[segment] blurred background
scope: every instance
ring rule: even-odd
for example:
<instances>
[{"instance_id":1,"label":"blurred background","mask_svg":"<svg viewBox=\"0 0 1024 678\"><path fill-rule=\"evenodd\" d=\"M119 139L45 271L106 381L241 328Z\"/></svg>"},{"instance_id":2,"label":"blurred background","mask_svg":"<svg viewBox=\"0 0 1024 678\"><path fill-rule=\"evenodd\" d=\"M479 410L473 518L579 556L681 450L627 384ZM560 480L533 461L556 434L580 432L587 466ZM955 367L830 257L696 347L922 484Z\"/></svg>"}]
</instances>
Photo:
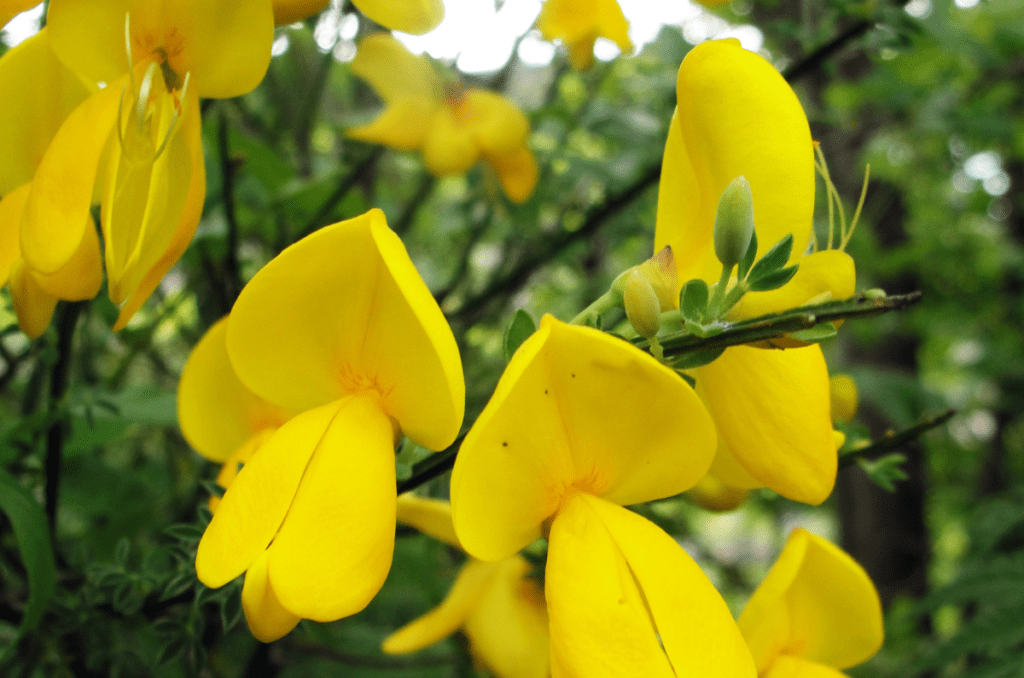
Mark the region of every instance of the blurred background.
<instances>
[{"instance_id":1,"label":"blurred background","mask_svg":"<svg viewBox=\"0 0 1024 678\"><path fill-rule=\"evenodd\" d=\"M464 556L411 530L400 531L393 568L384 589L364 613L330 624L307 623L271 646L258 644L239 621L238 586L209 592L195 583L189 560L200 530L196 517L218 468L189 450L176 425L175 389L184 360L207 327L228 312L241 286L279 250L317 228L380 206L443 308L460 342L468 389L467 423L482 409L504 366L502 333L515 308L569 319L606 289L615 274L651 256L658 179L679 64L692 45L710 38L734 37L778 66L798 92L848 212L853 210L868 163L872 173L861 220L848 249L858 264L858 289L878 287L891 294L923 291L923 301L901 313L848 322L824 347L831 372L852 374L861 394L854 434L876 440L954 407L954 418L899 449L885 468L851 463L842 467L834 496L819 508L797 505L763 490L734 512L711 514L682 497L654 503L644 512L676 535L738 612L794 526L802 525L841 544L870 572L886 607L887 639L883 652L850 676L952 676L998 678L1024 674L1024 231L1024 0L829 0L734 0L711 11L688 0L621 0L637 51L629 55L599 39L594 68L582 74L568 67L564 48L543 41L535 27L539 0L446 0L447 18L434 32L401 41L455 68L465 83L501 91L528 113L541 177L535 192L522 206L505 200L493 176L479 167L462 177L435 179L417 155L346 139L346 129L369 121L382 107L374 92L349 69L360 36L378 29L345 3L334 3L317 17L277 30L272 65L261 87L245 97L202 104L208 187L203 218L192 246L126 330L109 332L116 310L107 299L58 307L58 318L81 313L66 402L70 425L56 526L57 586L38 630L20 643L3 676L481 676L458 635L409 658L380 654L381 638L443 600ZM53 415L46 402L60 338L54 328L34 343L19 333L6 289L0 314L0 462L27 487L42 487L42 444ZM10 523L0 518L0 644L14 639L29 585ZM5 50L40 29L41 7L22 14L0 34ZM399 457L399 476L407 475L424 451L407 448ZM428 494L447 497L447 474L425 487ZM828 227L823 185L819 182L819 228Z\"/></svg>"}]
</instances>

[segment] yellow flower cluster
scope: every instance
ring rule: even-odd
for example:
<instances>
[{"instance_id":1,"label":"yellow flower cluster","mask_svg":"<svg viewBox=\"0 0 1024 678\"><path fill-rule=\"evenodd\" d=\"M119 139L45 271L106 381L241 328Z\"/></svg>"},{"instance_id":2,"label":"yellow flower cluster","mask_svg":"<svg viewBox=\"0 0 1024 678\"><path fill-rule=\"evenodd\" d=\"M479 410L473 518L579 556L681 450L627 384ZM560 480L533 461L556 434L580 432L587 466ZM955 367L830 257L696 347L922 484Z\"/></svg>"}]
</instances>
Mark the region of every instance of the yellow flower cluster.
<instances>
[{"instance_id":1,"label":"yellow flower cluster","mask_svg":"<svg viewBox=\"0 0 1024 678\"><path fill-rule=\"evenodd\" d=\"M838 379L831 399L828 372L819 347L734 347L689 374L695 387L662 362L618 337L547 316L511 359L486 407L466 435L451 472L450 503L396 494L393 450L403 435L432 451L451 445L461 427L465 389L455 338L397 238L377 211L325 228L287 249L251 280L227 319L215 325L197 347L183 373L178 402L182 430L200 453L225 465L219 480L227 489L199 546L195 567L201 582L216 588L245 573L242 602L251 631L264 642L284 636L303 618L328 622L360 611L379 590L390 567L396 520L413 526L471 555L443 604L384 640L385 652L410 653L462 628L481 663L503 678L582 676L830 676L873 655L883 642L879 596L865 573L848 555L819 537L797 529L737 622L702 570L673 538L627 507L693 490L706 505L729 509L755 488L767 487L794 501L818 505L832 493L837 463L832 419L853 416L855 389ZM800 272L778 290L753 293L729 313L736 317L800 305L823 295L851 296L855 282L852 260L839 250L802 256L810 237L814 190L814 147L803 108L772 65L730 40L694 47L678 71L678 102L665 152L654 247L668 253L634 270L656 311L673 308L684 281L717 279L713 230L719 196L745 176L761 255L784 236L792 236ZM516 198L495 157L523 152L526 124L495 96L442 84L428 62L411 56L389 36L366 37L353 68L380 92L388 107L378 120L349 134L422 152L432 172L463 171L481 157L494 166L511 198ZM519 552L542 537L547 542L543 592Z\"/></svg>"}]
</instances>

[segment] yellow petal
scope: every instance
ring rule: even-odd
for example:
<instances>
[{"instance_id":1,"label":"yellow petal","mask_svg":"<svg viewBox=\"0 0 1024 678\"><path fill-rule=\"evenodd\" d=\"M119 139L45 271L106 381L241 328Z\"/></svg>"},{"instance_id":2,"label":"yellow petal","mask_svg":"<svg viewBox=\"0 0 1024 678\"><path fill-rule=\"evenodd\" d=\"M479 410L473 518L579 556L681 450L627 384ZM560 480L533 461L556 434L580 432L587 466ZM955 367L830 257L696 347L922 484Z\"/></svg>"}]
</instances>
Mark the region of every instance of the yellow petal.
<instances>
[{"instance_id":1,"label":"yellow petal","mask_svg":"<svg viewBox=\"0 0 1024 678\"><path fill-rule=\"evenodd\" d=\"M465 439L453 469L451 495L456 533L468 553L485 560L496 560L511 555L540 535L540 523L554 513L566 492L574 488L602 496L615 503L632 504L676 494L694 485L709 467L716 439L708 414L688 385L675 372L626 342L591 328L567 325L545 315L537 332L523 343L507 367L491 399Z\"/></svg>"},{"instance_id":2,"label":"yellow petal","mask_svg":"<svg viewBox=\"0 0 1024 678\"><path fill-rule=\"evenodd\" d=\"M198 453L215 462L224 462L256 434L264 430L279 428L289 417L285 411L257 397L239 381L229 361L225 340L228 318L223 318L212 326L194 348L182 371L178 392L178 417L183 436Z\"/></svg>"},{"instance_id":3,"label":"yellow petal","mask_svg":"<svg viewBox=\"0 0 1024 678\"><path fill-rule=\"evenodd\" d=\"M525 559L517 556L487 565L496 569L496 574L466 619L463 629L470 643L470 649L475 659L500 678L549 678L549 624L544 595L537 580L526 576L532 567Z\"/></svg>"},{"instance_id":4,"label":"yellow petal","mask_svg":"<svg viewBox=\"0 0 1024 678\"><path fill-rule=\"evenodd\" d=\"M405 97L392 100L382 112L371 122L365 125L349 129L346 134L352 138L371 143L377 143L401 150L417 150L423 146L430 132L430 126L439 105L434 99L425 97Z\"/></svg>"},{"instance_id":5,"label":"yellow petal","mask_svg":"<svg viewBox=\"0 0 1024 678\"><path fill-rule=\"evenodd\" d=\"M304 19L320 12L330 4L330 0L273 0L274 23L278 26L290 24Z\"/></svg>"},{"instance_id":6,"label":"yellow petal","mask_svg":"<svg viewBox=\"0 0 1024 678\"><path fill-rule=\"evenodd\" d=\"M651 522L629 511L595 497L582 497L605 527L626 561L642 592L657 629L662 644L677 675L729 677L749 676L753 678L756 674L754 663L744 640L723 599L698 566L672 538Z\"/></svg>"},{"instance_id":7,"label":"yellow petal","mask_svg":"<svg viewBox=\"0 0 1024 678\"><path fill-rule=\"evenodd\" d=\"M281 427L244 466L226 492L200 542L196 558L196 573L201 582L212 588L220 587L244 572L267 547L278 531L293 500L309 461L342 404L336 402L300 414Z\"/></svg>"},{"instance_id":8,"label":"yellow petal","mask_svg":"<svg viewBox=\"0 0 1024 678\"><path fill-rule=\"evenodd\" d=\"M738 507L745 502L750 491L728 485L709 472L692 488L687 493L690 499L697 505L707 510L718 512L730 511Z\"/></svg>"},{"instance_id":9,"label":"yellow petal","mask_svg":"<svg viewBox=\"0 0 1024 678\"><path fill-rule=\"evenodd\" d=\"M628 564L602 520L582 494L576 494L563 508L552 522L545 576L545 591L550 619L550 644L552 678L600 676L607 678L675 678L676 674L660 644L643 598Z\"/></svg>"},{"instance_id":10,"label":"yellow petal","mask_svg":"<svg viewBox=\"0 0 1024 678\"><path fill-rule=\"evenodd\" d=\"M303 410L371 387L382 393L383 406L408 437L431 450L443 449L454 440L462 423L465 393L459 351L447 322L397 236L388 229L382 212L376 209L360 216L322 229L286 249L258 273L243 290L232 311L227 338L228 351L239 378L258 395L278 405Z\"/></svg>"},{"instance_id":11,"label":"yellow petal","mask_svg":"<svg viewBox=\"0 0 1024 678\"><path fill-rule=\"evenodd\" d=\"M58 300L55 296L49 294L40 287L31 271L21 258L15 260L10 268L10 277L9 284L13 306L17 316L19 325L23 332L31 338L36 339L44 333L50 323Z\"/></svg>"},{"instance_id":12,"label":"yellow petal","mask_svg":"<svg viewBox=\"0 0 1024 678\"><path fill-rule=\"evenodd\" d=\"M113 83L90 97L73 111L58 131L44 155L36 173L25 209L20 235L22 254L33 269L43 273L54 273L68 262L81 242L86 224L100 157L115 127L123 81Z\"/></svg>"},{"instance_id":13,"label":"yellow petal","mask_svg":"<svg viewBox=\"0 0 1024 678\"><path fill-rule=\"evenodd\" d=\"M427 33L437 26L444 19L444 7L441 0L353 0L353 4L365 15L375 22L389 29L416 35Z\"/></svg>"},{"instance_id":14,"label":"yellow petal","mask_svg":"<svg viewBox=\"0 0 1024 678\"><path fill-rule=\"evenodd\" d=\"M457 548L461 548L455 533L452 521L450 504L446 501L421 497L408 493L398 496L397 507L397 522L411 526L432 537Z\"/></svg>"},{"instance_id":15,"label":"yellow petal","mask_svg":"<svg viewBox=\"0 0 1024 678\"><path fill-rule=\"evenodd\" d=\"M856 292L856 278L854 260L841 250L823 250L803 257L799 261L798 271L788 283L779 289L765 292L753 292L745 294L730 313L731 318L743 319L773 313L804 305L815 299L830 299L839 300L851 298Z\"/></svg>"},{"instance_id":16,"label":"yellow petal","mask_svg":"<svg viewBox=\"0 0 1024 678\"><path fill-rule=\"evenodd\" d=\"M259 449L277 430L268 428L260 431L247 440L232 454L224 461L216 479L217 484L226 490L233 482L242 466L247 463ZM221 500L217 495L211 495L208 505L212 513L216 510Z\"/></svg>"},{"instance_id":17,"label":"yellow petal","mask_svg":"<svg viewBox=\"0 0 1024 678\"><path fill-rule=\"evenodd\" d=\"M84 84L58 60L50 46L48 29L44 29L11 49L0 58L0 91L18 94L6 97L0 105L0 148L4 149L4 157L0 167L0 195L5 196L17 187L31 180L51 140L67 117L90 93ZM16 11L28 8L12 7ZM29 7L37 4L29 1Z\"/></svg>"},{"instance_id":18,"label":"yellow petal","mask_svg":"<svg viewBox=\"0 0 1024 678\"><path fill-rule=\"evenodd\" d=\"M270 0L217 0L209 2L190 0L167 0L158 3L147 0L59 0L50 3L47 20L52 32L54 49L67 65L88 80L110 82L128 71L125 41L125 17L128 13L134 62L139 63L155 57L164 58L180 82L190 73L190 86L203 98L229 98L247 93L261 81L269 65L273 35L273 12Z\"/></svg>"},{"instance_id":19,"label":"yellow petal","mask_svg":"<svg viewBox=\"0 0 1024 678\"><path fill-rule=\"evenodd\" d=\"M712 282L717 279L721 266L710 252L714 219L720 194L735 177L744 175L751 185L760 256L788 233L794 234L793 260L801 256L810 235L814 198L813 146L807 121L796 95L775 68L760 56L741 48L735 39L704 42L691 50L680 67L677 85L678 108L666 148L659 197L655 250L670 244L675 254L681 283L696 276Z\"/></svg>"},{"instance_id":20,"label":"yellow petal","mask_svg":"<svg viewBox=\"0 0 1024 678\"><path fill-rule=\"evenodd\" d=\"M408 98L440 100L441 88L439 78L426 57L413 55L403 44L388 33L375 33L365 37L359 42L356 55L351 64L352 72L367 81L370 85L385 102L389 103Z\"/></svg>"},{"instance_id":21,"label":"yellow petal","mask_svg":"<svg viewBox=\"0 0 1024 678\"><path fill-rule=\"evenodd\" d=\"M0 287L7 283L10 275L11 268L15 261L21 258L20 245L20 225L23 212L30 188L30 184L25 184L0 197Z\"/></svg>"},{"instance_id":22,"label":"yellow petal","mask_svg":"<svg viewBox=\"0 0 1024 678\"><path fill-rule=\"evenodd\" d=\"M488 155L484 158L494 170L505 193L511 201L517 204L521 204L529 198L536 186L539 176L539 170L537 162L531 150L524 146L509 154L498 156Z\"/></svg>"},{"instance_id":23,"label":"yellow petal","mask_svg":"<svg viewBox=\"0 0 1024 678\"><path fill-rule=\"evenodd\" d=\"M481 151L469 129L460 125L450 106L439 106L431 122L431 126L423 148L423 157L428 170L433 174L440 177L465 173L481 158Z\"/></svg>"},{"instance_id":24,"label":"yellow petal","mask_svg":"<svg viewBox=\"0 0 1024 678\"><path fill-rule=\"evenodd\" d=\"M387 654L406 654L425 648L449 636L460 628L493 581L497 572L497 563L486 563L471 560L464 565L445 600L437 607L385 638L381 648Z\"/></svg>"},{"instance_id":25,"label":"yellow petal","mask_svg":"<svg viewBox=\"0 0 1024 678\"><path fill-rule=\"evenodd\" d=\"M48 274L36 273L35 277L40 287L48 293L60 299L74 301L91 299L97 295L103 283L103 270L100 251L100 244L91 214L87 219L82 238L78 246L67 263L56 272Z\"/></svg>"},{"instance_id":26,"label":"yellow petal","mask_svg":"<svg viewBox=\"0 0 1024 678\"><path fill-rule=\"evenodd\" d=\"M3 0L0 3L0 28L7 24L15 15L32 8L40 3L35 0Z\"/></svg>"},{"instance_id":27,"label":"yellow petal","mask_svg":"<svg viewBox=\"0 0 1024 678\"><path fill-rule=\"evenodd\" d=\"M157 287L166 273L180 258L190 243L200 220L205 197L206 179L202 145L198 95L193 91L184 105L186 109L179 123L183 127L180 133L181 139L174 142L185 144L189 172L184 206L169 242L161 240L159 246L150 244L144 258L136 261L134 274L130 283L126 283L127 296L112 330L118 331L124 327ZM181 171L184 166L184 158L176 170ZM149 264L156 254L160 254L153 264ZM176 157L181 158L181 154L176 152Z\"/></svg>"},{"instance_id":28,"label":"yellow petal","mask_svg":"<svg viewBox=\"0 0 1024 678\"><path fill-rule=\"evenodd\" d=\"M826 665L808 661L798 657L784 656L779 657L764 674L764 678L845 678L844 674Z\"/></svg>"},{"instance_id":29,"label":"yellow petal","mask_svg":"<svg viewBox=\"0 0 1024 678\"><path fill-rule=\"evenodd\" d=\"M521 149L529 133L529 123L525 115L511 102L503 96L489 91L472 88L467 90L453 109L460 125L468 129L477 145L485 153L500 155L509 154Z\"/></svg>"},{"instance_id":30,"label":"yellow petal","mask_svg":"<svg viewBox=\"0 0 1024 678\"><path fill-rule=\"evenodd\" d=\"M789 655L841 669L861 663L875 654L882 645L883 629L881 606L877 592L863 568L847 554L833 544L802 529L794 530L780 556L747 604L738 622L760 670L764 670L780 655Z\"/></svg>"},{"instance_id":31,"label":"yellow petal","mask_svg":"<svg viewBox=\"0 0 1024 678\"><path fill-rule=\"evenodd\" d=\"M311 458L280 530L269 549L268 577L281 604L294 614L318 621L332 621L361 611L381 588L390 568L394 546L396 494L393 435L390 419L382 412L375 397L352 396L345 399ZM259 453L242 472L260 458Z\"/></svg>"},{"instance_id":32,"label":"yellow petal","mask_svg":"<svg viewBox=\"0 0 1024 678\"><path fill-rule=\"evenodd\" d=\"M825 500L833 489L837 468L837 458L833 440L829 405L827 368L819 346L781 350L770 350L738 346L730 348L717 360L694 371L698 391L706 402L725 444L746 473L755 481L790 499L816 505ZM735 478L726 476L716 467L716 475L730 484L744 486Z\"/></svg>"},{"instance_id":33,"label":"yellow petal","mask_svg":"<svg viewBox=\"0 0 1024 678\"><path fill-rule=\"evenodd\" d=\"M286 635L301 621L301 617L291 613L281 606L267 576L267 551L263 551L252 564L246 573L242 593L242 606L248 626L254 637L266 644Z\"/></svg>"},{"instance_id":34,"label":"yellow petal","mask_svg":"<svg viewBox=\"0 0 1024 678\"><path fill-rule=\"evenodd\" d=\"M849 375L839 374L830 378L830 398L832 418L833 422L841 421L849 423L855 416L858 409L858 393L856 383Z\"/></svg>"}]
</instances>

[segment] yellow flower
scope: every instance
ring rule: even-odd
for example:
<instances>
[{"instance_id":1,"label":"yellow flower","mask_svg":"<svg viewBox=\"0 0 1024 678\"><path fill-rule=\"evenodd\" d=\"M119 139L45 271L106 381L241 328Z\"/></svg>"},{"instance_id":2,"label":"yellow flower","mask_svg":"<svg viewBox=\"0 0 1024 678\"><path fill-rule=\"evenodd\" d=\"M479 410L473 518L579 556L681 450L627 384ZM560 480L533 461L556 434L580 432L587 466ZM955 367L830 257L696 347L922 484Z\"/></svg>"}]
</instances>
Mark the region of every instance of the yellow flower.
<instances>
[{"instance_id":1,"label":"yellow flower","mask_svg":"<svg viewBox=\"0 0 1024 678\"><path fill-rule=\"evenodd\" d=\"M199 221L206 188L200 133L199 97L220 98L248 93L261 80L269 62L273 28L270 0L221 0L206 3L146 2L139 0L53 0L46 19L53 49L64 63L86 81L107 84L75 109L56 133L38 167L25 208L20 237L25 263L38 273L51 274L66 264L83 238L83 229L94 194L100 195L109 297L122 308L114 329L123 328L186 248Z\"/></svg>"},{"instance_id":2,"label":"yellow flower","mask_svg":"<svg viewBox=\"0 0 1024 678\"><path fill-rule=\"evenodd\" d=\"M771 64L730 39L699 44L685 58L678 74L677 111L672 120L664 157L659 197L655 250L670 244L675 257L680 285L693 278L716 281L722 268L714 253L713 228L718 201L723 190L739 175L750 181L760 255L789 233L794 237L793 261L800 257L811 233L814 192L814 150L806 117L793 91ZM837 463L829 412L828 375L821 349L817 345L780 351L743 346L729 348L716 361L693 371L699 393L707 405L719 431L719 448L710 472L719 481L733 488L748 489L766 486L791 499L814 505L826 500L834 485ZM814 269L830 275L831 266L804 265L800 265L804 274L779 290L779 295L790 295L783 303L804 303L804 282ZM816 261L827 264L828 257L820 255Z\"/></svg>"},{"instance_id":3,"label":"yellow flower","mask_svg":"<svg viewBox=\"0 0 1024 678\"><path fill-rule=\"evenodd\" d=\"M386 28L416 35L427 33L439 24L444 19L444 8L442 0L353 0L353 4L367 17Z\"/></svg>"},{"instance_id":4,"label":"yellow flower","mask_svg":"<svg viewBox=\"0 0 1024 678\"><path fill-rule=\"evenodd\" d=\"M535 187L538 175L536 160L527 145L529 124L524 114L504 97L489 91L464 87L457 83L443 83L426 57L413 55L396 39L386 34L374 34L362 39L352 65L353 71L368 82L386 103L386 109L371 123L349 130L350 137L403 150L420 150L428 170L436 176L463 174L482 159L492 168L510 200L519 204L527 199Z\"/></svg>"},{"instance_id":5,"label":"yellow flower","mask_svg":"<svg viewBox=\"0 0 1024 678\"><path fill-rule=\"evenodd\" d=\"M603 37L615 42L624 53L632 52L633 45L628 36L629 25L616 0L546 0L536 23L545 41L561 40L568 50L570 62L575 69L585 71L592 67L594 59L593 49L596 38Z\"/></svg>"},{"instance_id":6,"label":"yellow flower","mask_svg":"<svg viewBox=\"0 0 1024 678\"><path fill-rule=\"evenodd\" d=\"M70 112L90 95L90 89L59 61L51 49L49 29L44 29L8 52L0 60L0 89L17 94L7 106L0 106L0 148L4 148L4 157L0 165L0 279L0 287L9 281L13 303L22 330L33 339L40 336L49 324L58 299L73 301L91 298L100 290L103 274L97 235L90 214L82 215L82 234L70 258L58 269L44 274L28 267L21 255L20 227L33 176L51 140Z\"/></svg>"},{"instance_id":7,"label":"yellow flower","mask_svg":"<svg viewBox=\"0 0 1024 678\"><path fill-rule=\"evenodd\" d=\"M223 466L216 480L221 487L228 488L238 472L240 464L247 463L256 451L293 413L259 398L240 382L229 360L226 344L227 316L211 327L193 350L182 371L178 392L178 417L183 436L199 454ZM210 497L210 509L215 510L220 501L218 497Z\"/></svg>"},{"instance_id":8,"label":"yellow flower","mask_svg":"<svg viewBox=\"0 0 1024 678\"><path fill-rule=\"evenodd\" d=\"M388 229L382 213L374 209L362 216L326 227L286 249L253 278L239 296L226 326L227 353L238 379L258 397L278 407L301 412L278 428L259 448L229 486L199 545L195 566L200 581L215 589L246 571L242 600L248 624L256 637L266 642L286 634L301 617L326 622L359 612L382 586L390 566L394 539L396 484L393 453L397 437L403 434L428 449L443 449L456 438L464 412L464 384L457 346L451 331L397 236Z\"/></svg>"},{"instance_id":9,"label":"yellow flower","mask_svg":"<svg viewBox=\"0 0 1024 678\"><path fill-rule=\"evenodd\" d=\"M439 641L461 628L469 640L471 652L478 662L500 678L547 678L549 674L548 621L543 593L537 582L526 575L532 567L523 557L515 555L496 562L487 562L471 559L462 568L446 599L438 607L386 637L381 648L388 654L403 654L416 651ZM454 532L450 505L446 502L405 494L398 497L397 520L461 550Z\"/></svg>"},{"instance_id":10,"label":"yellow flower","mask_svg":"<svg viewBox=\"0 0 1024 678\"><path fill-rule=\"evenodd\" d=\"M752 653L760 676L767 678L841 678L838 671L866 661L880 649L883 641L883 624L880 600L874 586L861 566L835 545L798 527L790 536L780 556L750 599L737 622Z\"/></svg>"},{"instance_id":11,"label":"yellow flower","mask_svg":"<svg viewBox=\"0 0 1024 678\"><path fill-rule=\"evenodd\" d=\"M544 586L550 622L552 676L672 676L681 675L754 676L753 664L723 600L695 563L673 539L649 521L621 507L672 495L691 487L705 473L715 447L715 432L710 418L689 386L675 372L626 342L590 328L567 325L545 315L538 330L515 352L490 401L464 440L452 472L451 491L454 526L460 543L474 558L502 561L547 532L549 545Z\"/></svg>"},{"instance_id":12,"label":"yellow flower","mask_svg":"<svg viewBox=\"0 0 1024 678\"><path fill-rule=\"evenodd\" d=\"M0 0L0 28L7 24L14 16L39 4L38 0Z\"/></svg>"}]
</instances>

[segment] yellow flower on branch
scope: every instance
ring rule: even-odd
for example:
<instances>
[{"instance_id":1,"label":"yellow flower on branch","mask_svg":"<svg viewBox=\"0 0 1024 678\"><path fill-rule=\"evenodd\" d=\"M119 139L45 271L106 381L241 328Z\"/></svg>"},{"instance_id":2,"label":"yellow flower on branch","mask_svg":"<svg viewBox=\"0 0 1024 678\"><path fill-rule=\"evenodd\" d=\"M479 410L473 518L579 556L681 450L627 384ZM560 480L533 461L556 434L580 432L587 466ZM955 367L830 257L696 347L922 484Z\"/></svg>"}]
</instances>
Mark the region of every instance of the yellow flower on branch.
<instances>
[{"instance_id":1,"label":"yellow flower on branch","mask_svg":"<svg viewBox=\"0 0 1024 678\"><path fill-rule=\"evenodd\" d=\"M550 622L552 676L672 676L681 675L754 676L752 660L722 599L697 565L667 533L623 506L674 495L692 486L706 472L716 445L713 423L694 392L674 371L622 340L590 328L567 325L545 315L538 330L515 352L491 399L464 440L452 472L451 493L455 531L462 546L477 559L495 561L510 557L544 533L549 541L544 587Z\"/></svg>"},{"instance_id":2,"label":"yellow flower on branch","mask_svg":"<svg viewBox=\"0 0 1024 678\"><path fill-rule=\"evenodd\" d=\"M864 569L846 553L831 543L798 527L791 534L780 556L751 597L739 618L738 625L753 655L760 676L767 678L841 678L840 670L862 663L874 655L882 646L884 632L881 605L877 591Z\"/></svg>"},{"instance_id":3,"label":"yellow flower on branch","mask_svg":"<svg viewBox=\"0 0 1024 678\"><path fill-rule=\"evenodd\" d=\"M471 652L476 660L500 678L545 678L549 677L548 622L543 592L537 581L527 576L532 566L518 554L496 562L487 562L471 559L462 568L446 599L436 608L387 637L382 644L383 651L390 654L405 654L427 647L461 629L469 640ZM446 502L406 494L398 497L397 520L456 548L462 549L454 532L450 505Z\"/></svg>"},{"instance_id":4,"label":"yellow flower on branch","mask_svg":"<svg viewBox=\"0 0 1024 678\"><path fill-rule=\"evenodd\" d=\"M441 450L455 439L462 421L465 390L457 346L442 313L379 209L325 228L286 249L258 273L242 291L227 321L226 349L237 378L258 397L278 407L300 412L277 429L256 451L227 489L200 543L195 563L199 581L216 589L246 571L242 600L248 624L256 637L267 642L288 633L301 617L326 622L356 613L365 607L383 584L392 560L396 507L394 445L403 434L428 449Z\"/></svg>"},{"instance_id":5,"label":"yellow flower on branch","mask_svg":"<svg viewBox=\"0 0 1024 678\"><path fill-rule=\"evenodd\" d=\"M109 296L121 309L115 329L123 328L186 248L198 223L205 193L205 175L200 134L199 97L233 97L249 91L261 80L269 63L273 24L270 0L219 0L202 4L132 0L53 0L46 19L53 49L64 63L86 81L107 84L76 108L60 127L39 164L25 208L19 239L26 264L40 274L51 274L65 266L83 237L83 228L94 195L99 194Z\"/></svg>"},{"instance_id":6,"label":"yellow flower on branch","mask_svg":"<svg viewBox=\"0 0 1024 678\"><path fill-rule=\"evenodd\" d=\"M577 70L584 71L592 67L594 59L594 45L597 38L606 38L616 43L623 53L632 52L633 45L628 35L629 25L616 0L546 0L537 21L537 26L546 41L560 40L567 48L571 65Z\"/></svg>"},{"instance_id":7,"label":"yellow flower on branch","mask_svg":"<svg viewBox=\"0 0 1024 678\"><path fill-rule=\"evenodd\" d=\"M811 234L814 200L814 149L806 117L795 94L775 68L761 57L741 48L737 40L705 42L690 51L680 67L677 86L678 107L670 126L660 183L655 250L671 245L681 286L689 279L718 280L721 269L713 244L715 214L722 191L738 176L746 177L751 189L759 256L789 233L795 239L791 263L801 258ZM780 351L746 346L729 347L717 360L693 371L699 393L707 405L719 431L719 448L710 472L719 484L742 490L766 486L791 499L812 504L824 502L834 486L837 464L830 417L828 372L820 349L817 345ZM822 279L853 288L852 268L841 267L827 252L819 252L816 260L801 259L797 276L777 291L765 293L775 303L799 305L815 294ZM766 309L751 292L749 308Z\"/></svg>"},{"instance_id":8,"label":"yellow flower on branch","mask_svg":"<svg viewBox=\"0 0 1024 678\"><path fill-rule=\"evenodd\" d=\"M0 89L19 93L5 106L0 106L0 148L5 149L0 169L0 286L9 282L14 307L20 327L31 339L40 336L48 327L58 299L72 301L93 298L101 288L103 274L99 244L91 214L82 215L82 234L69 259L60 268L48 273L41 273L26 265L21 253L20 228L33 177L41 159L55 134L69 114L92 93L90 88L62 64L51 49L49 29L44 29L0 57Z\"/></svg>"},{"instance_id":9,"label":"yellow flower on branch","mask_svg":"<svg viewBox=\"0 0 1024 678\"><path fill-rule=\"evenodd\" d=\"M436 176L462 175L482 159L493 170L510 200L519 204L527 199L536 185L538 170L535 158L527 145L529 125L525 115L513 104L503 97L490 91L466 87L454 82L444 82L426 57L413 55L396 39L386 34L373 34L360 41L352 70L368 82L384 101L387 107L373 122L347 131L350 137L403 150L420 150L428 170Z\"/></svg>"}]
</instances>

